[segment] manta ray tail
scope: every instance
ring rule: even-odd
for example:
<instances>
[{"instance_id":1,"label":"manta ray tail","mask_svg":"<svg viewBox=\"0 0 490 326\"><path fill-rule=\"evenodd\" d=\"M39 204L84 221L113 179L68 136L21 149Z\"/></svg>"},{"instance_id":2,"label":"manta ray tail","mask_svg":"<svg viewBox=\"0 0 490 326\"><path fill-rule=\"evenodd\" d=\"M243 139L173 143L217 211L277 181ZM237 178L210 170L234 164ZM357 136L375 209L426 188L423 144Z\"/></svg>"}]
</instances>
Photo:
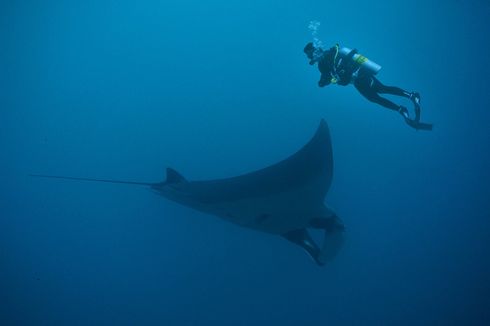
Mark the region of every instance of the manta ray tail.
<instances>
[{"instance_id":1,"label":"manta ray tail","mask_svg":"<svg viewBox=\"0 0 490 326\"><path fill-rule=\"evenodd\" d=\"M121 180L105 179L87 178L81 177L59 176L51 175L33 174L29 174L29 176L34 177L45 178L58 179L69 180L82 181L99 182L121 184L139 185L146 186L151 186L149 187L160 185L161 183L138 182ZM167 176L166 180L163 184L170 184L183 182L187 182L183 176L173 169L167 167Z\"/></svg>"},{"instance_id":2,"label":"manta ray tail","mask_svg":"<svg viewBox=\"0 0 490 326\"><path fill-rule=\"evenodd\" d=\"M138 182L128 181L117 180L105 179L85 178L77 177L59 176L49 175L34 174L30 174L29 176L33 177L48 178L57 179L72 180L81 181L102 182L108 183L125 184L138 185L149 186L153 186L155 183Z\"/></svg>"}]
</instances>

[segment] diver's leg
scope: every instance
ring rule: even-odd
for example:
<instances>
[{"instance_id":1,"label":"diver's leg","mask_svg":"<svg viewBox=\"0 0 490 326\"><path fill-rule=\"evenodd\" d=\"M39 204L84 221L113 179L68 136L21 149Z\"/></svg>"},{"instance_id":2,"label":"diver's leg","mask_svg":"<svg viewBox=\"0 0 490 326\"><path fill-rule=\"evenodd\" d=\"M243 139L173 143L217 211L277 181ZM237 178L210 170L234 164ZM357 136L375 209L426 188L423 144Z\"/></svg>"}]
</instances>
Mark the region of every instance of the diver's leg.
<instances>
[{"instance_id":1,"label":"diver's leg","mask_svg":"<svg viewBox=\"0 0 490 326\"><path fill-rule=\"evenodd\" d=\"M389 109L399 112L406 110L403 106L398 105L391 101L387 99L380 96L377 91L378 86L376 82L377 81L374 77L370 76L356 79L354 85L359 92L367 99L370 101L378 104Z\"/></svg>"},{"instance_id":2,"label":"diver's leg","mask_svg":"<svg viewBox=\"0 0 490 326\"><path fill-rule=\"evenodd\" d=\"M376 77L372 76L373 82L373 87L376 91L378 93L383 94L387 94L405 97L410 99L412 96L412 92L409 92L402 89L398 87L392 86L387 86L381 83Z\"/></svg>"},{"instance_id":3,"label":"diver's leg","mask_svg":"<svg viewBox=\"0 0 490 326\"><path fill-rule=\"evenodd\" d=\"M398 87L391 86L387 86L381 83L377 78L373 76L373 86L377 93L384 94L389 94L393 95L400 96L410 99L414 104L415 108L416 116L415 120L419 121L420 117L420 94L414 91L410 92L402 89Z\"/></svg>"},{"instance_id":4,"label":"diver's leg","mask_svg":"<svg viewBox=\"0 0 490 326\"><path fill-rule=\"evenodd\" d=\"M325 264L319 260L319 256L321 252L320 248L317 245L313 240L306 229L297 229L299 230L294 230L281 235L286 239L298 245L304 249L315 261L320 266Z\"/></svg>"}]
</instances>

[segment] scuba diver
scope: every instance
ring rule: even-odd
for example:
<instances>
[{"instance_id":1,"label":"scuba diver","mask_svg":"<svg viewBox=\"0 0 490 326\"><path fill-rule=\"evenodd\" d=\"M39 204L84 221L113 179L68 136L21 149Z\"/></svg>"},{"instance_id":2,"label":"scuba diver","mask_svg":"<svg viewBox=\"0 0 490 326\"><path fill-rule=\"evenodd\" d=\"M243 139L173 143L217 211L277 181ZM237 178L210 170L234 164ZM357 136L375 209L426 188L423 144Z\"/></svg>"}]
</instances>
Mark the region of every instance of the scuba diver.
<instances>
[{"instance_id":1,"label":"scuba diver","mask_svg":"<svg viewBox=\"0 0 490 326\"><path fill-rule=\"evenodd\" d=\"M432 124L420 123L420 94L416 92L409 92L400 88L392 86L387 86L381 83L375 76L382 67L358 53L356 49L352 50L345 47L341 47L337 44L328 50L324 50L320 47L316 47L310 42L304 47L304 52L310 60L310 65L318 64L318 68L321 73L321 77L318 83L319 87L324 87L330 84L335 84L345 86L352 83L357 90L366 98L370 101L397 112L402 115L408 125L418 130L432 130ZM399 105L379 95L380 94L387 94L399 96L409 99L413 102L415 110L415 118L411 120L408 109L405 106Z\"/></svg>"}]
</instances>

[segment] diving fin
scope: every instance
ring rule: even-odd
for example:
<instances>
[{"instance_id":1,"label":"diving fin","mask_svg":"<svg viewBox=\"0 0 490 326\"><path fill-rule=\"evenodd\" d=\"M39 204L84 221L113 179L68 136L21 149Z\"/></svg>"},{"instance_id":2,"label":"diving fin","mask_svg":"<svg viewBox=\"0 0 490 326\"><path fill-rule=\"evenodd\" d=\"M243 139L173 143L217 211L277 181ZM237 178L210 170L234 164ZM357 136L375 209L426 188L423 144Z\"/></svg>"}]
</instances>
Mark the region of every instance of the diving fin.
<instances>
[{"instance_id":1,"label":"diving fin","mask_svg":"<svg viewBox=\"0 0 490 326\"><path fill-rule=\"evenodd\" d=\"M417 130L422 130L431 131L433 128L433 124L425 123L423 123L419 121L406 118L405 120L408 125L413 128Z\"/></svg>"},{"instance_id":2,"label":"diving fin","mask_svg":"<svg viewBox=\"0 0 490 326\"><path fill-rule=\"evenodd\" d=\"M411 119L406 117L405 118L406 123L411 127L417 130L423 130L430 131L433 129L433 125L428 123L424 123L420 122L421 113L420 102L420 96L418 93L414 92L411 94L411 98L414 104L415 115L415 119Z\"/></svg>"}]
</instances>

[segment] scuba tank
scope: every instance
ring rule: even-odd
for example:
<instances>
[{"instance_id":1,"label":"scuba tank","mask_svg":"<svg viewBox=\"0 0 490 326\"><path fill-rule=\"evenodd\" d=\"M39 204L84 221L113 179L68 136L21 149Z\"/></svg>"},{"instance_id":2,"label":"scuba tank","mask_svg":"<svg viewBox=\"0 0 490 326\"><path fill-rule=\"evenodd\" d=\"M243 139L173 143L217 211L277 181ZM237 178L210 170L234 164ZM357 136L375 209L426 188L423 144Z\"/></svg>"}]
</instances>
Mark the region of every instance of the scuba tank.
<instances>
[{"instance_id":1,"label":"scuba tank","mask_svg":"<svg viewBox=\"0 0 490 326\"><path fill-rule=\"evenodd\" d=\"M352 60L361 67L374 75L377 74L382 67L376 63L370 60L364 56L357 53L353 55ZM346 57L352 50L346 47L342 47L339 49L339 53L342 57Z\"/></svg>"}]
</instances>

